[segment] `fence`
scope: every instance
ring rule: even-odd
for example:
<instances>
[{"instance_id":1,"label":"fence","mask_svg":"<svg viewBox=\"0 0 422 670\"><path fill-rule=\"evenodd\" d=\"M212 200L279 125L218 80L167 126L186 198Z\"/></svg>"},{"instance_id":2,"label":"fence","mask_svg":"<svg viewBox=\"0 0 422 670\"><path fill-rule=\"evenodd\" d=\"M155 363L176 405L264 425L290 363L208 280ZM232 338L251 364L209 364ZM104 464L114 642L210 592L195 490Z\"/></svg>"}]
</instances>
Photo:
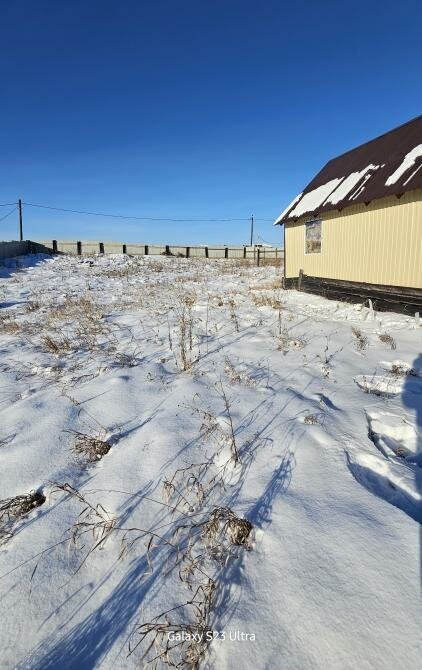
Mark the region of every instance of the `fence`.
<instances>
[{"instance_id":1,"label":"fence","mask_svg":"<svg viewBox=\"0 0 422 670\"><path fill-rule=\"evenodd\" d=\"M0 261L6 258L10 258L22 255L38 253L51 254L52 252L52 248L40 243L30 241L29 239L24 241L4 241L0 242Z\"/></svg>"},{"instance_id":2,"label":"fence","mask_svg":"<svg viewBox=\"0 0 422 670\"><path fill-rule=\"evenodd\" d=\"M52 251L80 255L93 255L99 253L109 254L120 253L143 256L148 255L159 255L176 256L188 258L232 258L256 260L258 255L262 261L283 258L283 248L257 245L253 246L222 246L216 245L208 246L156 245L112 242L88 241L60 241L54 240L50 242L43 242L52 247Z\"/></svg>"}]
</instances>

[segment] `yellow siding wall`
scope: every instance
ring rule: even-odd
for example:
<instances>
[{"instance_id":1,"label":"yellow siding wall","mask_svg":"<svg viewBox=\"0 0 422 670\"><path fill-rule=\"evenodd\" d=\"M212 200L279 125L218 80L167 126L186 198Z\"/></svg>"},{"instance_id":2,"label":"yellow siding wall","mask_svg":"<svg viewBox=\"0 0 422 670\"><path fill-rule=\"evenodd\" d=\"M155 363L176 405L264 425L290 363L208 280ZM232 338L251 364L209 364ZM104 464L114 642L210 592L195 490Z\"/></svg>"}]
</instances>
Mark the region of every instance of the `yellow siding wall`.
<instances>
[{"instance_id":1,"label":"yellow siding wall","mask_svg":"<svg viewBox=\"0 0 422 670\"><path fill-rule=\"evenodd\" d=\"M399 200L394 196L373 201L367 206L360 204L337 211L322 213L322 254L305 254L305 217L293 224L287 224L285 232L286 260L286 277L297 277L301 268L306 275L321 277L371 283L422 288L422 188L405 193Z\"/></svg>"}]
</instances>

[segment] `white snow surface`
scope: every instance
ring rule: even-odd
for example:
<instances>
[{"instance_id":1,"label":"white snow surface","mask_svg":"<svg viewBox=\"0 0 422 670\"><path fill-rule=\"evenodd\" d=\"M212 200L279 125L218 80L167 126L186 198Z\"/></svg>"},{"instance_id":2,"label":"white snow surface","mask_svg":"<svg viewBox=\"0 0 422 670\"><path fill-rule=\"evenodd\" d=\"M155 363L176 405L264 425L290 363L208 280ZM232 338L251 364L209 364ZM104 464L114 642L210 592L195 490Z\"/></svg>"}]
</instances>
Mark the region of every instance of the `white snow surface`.
<instances>
[{"instance_id":1,"label":"white snow surface","mask_svg":"<svg viewBox=\"0 0 422 670\"><path fill-rule=\"evenodd\" d=\"M422 144L419 144L406 154L402 162L392 174L387 178L386 182L386 186L390 186L396 183L415 163L417 158L422 157Z\"/></svg>"},{"instance_id":2,"label":"white snow surface","mask_svg":"<svg viewBox=\"0 0 422 670\"><path fill-rule=\"evenodd\" d=\"M205 625L227 635L208 644L199 667L215 669L416 669L421 663L420 528L421 521L422 329L410 316L383 313L281 288L279 268L243 266L243 262L116 256L81 259L76 257L32 258L7 264L0 285L0 500L34 491L43 492L45 503L14 521L0 544L0 668L5 669L135 669L157 653L141 644L138 626L194 597L179 576L173 546L186 537L186 528L173 535L175 527L206 520L213 509L227 508L253 524L248 549L238 544L221 563L210 553L206 569L217 585ZM207 497L206 480L193 480L181 492L193 507L181 500L174 510L162 487L178 469L208 463L207 477L222 471L222 485ZM88 503L94 519L114 520L106 543L95 548L101 528L68 541ZM78 432L107 441L110 451L92 464L73 450ZM177 629L194 613L178 609L168 615ZM191 552L206 551L202 534L195 533ZM56 483L72 485L84 499L57 489ZM232 423L239 461L232 461ZM184 372L180 341L186 341L185 356L189 369ZM133 548L120 556L124 536ZM230 640L231 635L252 634L254 639ZM221 392L229 399L229 414Z\"/></svg>"}]
</instances>

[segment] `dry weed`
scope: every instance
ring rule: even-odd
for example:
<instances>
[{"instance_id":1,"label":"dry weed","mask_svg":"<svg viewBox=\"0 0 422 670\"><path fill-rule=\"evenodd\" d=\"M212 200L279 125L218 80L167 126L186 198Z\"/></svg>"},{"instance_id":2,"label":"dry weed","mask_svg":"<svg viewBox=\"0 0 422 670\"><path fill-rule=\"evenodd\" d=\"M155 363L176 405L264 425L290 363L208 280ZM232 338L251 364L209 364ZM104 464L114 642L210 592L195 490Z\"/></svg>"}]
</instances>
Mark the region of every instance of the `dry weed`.
<instances>
[{"instance_id":1,"label":"dry weed","mask_svg":"<svg viewBox=\"0 0 422 670\"><path fill-rule=\"evenodd\" d=\"M0 543L9 540L13 535L13 529L17 521L23 517L27 516L32 511L43 504L47 498L39 491L31 491L30 493L16 496L0 501Z\"/></svg>"},{"instance_id":2,"label":"dry weed","mask_svg":"<svg viewBox=\"0 0 422 670\"><path fill-rule=\"evenodd\" d=\"M253 293L252 299L255 305L259 307L260 306L267 306L279 310L283 309L284 303L279 299L274 296L262 294L254 295Z\"/></svg>"},{"instance_id":3,"label":"dry weed","mask_svg":"<svg viewBox=\"0 0 422 670\"><path fill-rule=\"evenodd\" d=\"M156 616L152 621L140 624L135 631L139 638L135 644L129 646L129 654L133 653L139 646L145 643L146 649L140 660L143 664L143 668L158 668L158 664L176 668L183 668L193 670L197 670L213 637L212 633L209 629L210 615L214 603L216 587L215 581L210 578L204 583L199 585L187 601ZM176 615L178 620L173 620ZM151 656L150 651L154 650Z\"/></svg>"},{"instance_id":4,"label":"dry weed","mask_svg":"<svg viewBox=\"0 0 422 670\"><path fill-rule=\"evenodd\" d=\"M304 418L304 423L308 425L315 425L320 423L320 421L317 415L313 414L309 414L311 415L306 415Z\"/></svg>"},{"instance_id":5,"label":"dry weed","mask_svg":"<svg viewBox=\"0 0 422 670\"><path fill-rule=\"evenodd\" d=\"M153 272L163 272L164 268L165 267L163 263L158 261L151 261L149 262L148 263L148 269Z\"/></svg>"},{"instance_id":6,"label":"dry weed","mask_svg":"<svg viewBox=\"0 0 422 670\"><path fill-rule=\"evenodd\" d=\"M230 312L230 317L233 324L234 324L235 332L239 332L240 330L239 321L236 310L237 306L235 301L233 298L229 298L227 302Z\"/></svg>"},{"instance_id":7,"label":"dry weed","mask_svg":"<svg viewBox=\"0 0 422 670\"><path fill-rule=\"evenodd\" d=\"M89 462L95 462L99 460L108 453L111 448L111 444L104 440L101 435L94 437L87 434L75 431L71 431L76 437L72 449L78 456L82 456Z\"/></svg>"},{"instance_id":8,"label":"dry weed","mask_svg":"<svg viewBox=\"0 0 422 670\"><path fill-rule=\"evenodd\" d=\"M196 301L196 294L182 294L177 297L177 301L174 309L174 313L176 317L176 324L175 328L176 342L173 341L172 329L169 317L167 321L168 327L168 338L170 350L173 354L176 365L184 371L191 371L193 366L199 359L200 354L199 349L195 346L194 329L195 325L193 313L193 307Z\"/></svg>"},{"instance_id":9,"label":"dry weed","mask_svg":"<svg viewBox=\"0 0 422 670\"><path fill-rule=\"evenodd\" d=\"M44 335L41 339L41 348L45 351L53 354L57 356L62 356L66 355L75 350L75 344L69 338L64 335L57 335L54 337L50 335Z\"/></svg>"},{"instance_id":10,"label":"dry weed","mask_svg":"<svg viewBox=\"0 0 422 670\"><path fill-rule=\"evenodd\" d=\"M155 667L158 662L167 666L196 670L213 638L210 628L211 616L218 587L218 577L209 575L210 571L215 573L214 565L224 566L230 556L235 556L238 548L250 549L252 525L249 520L239 517L228 507L213 507L198 524L191 521L175 529L171 540L178 538L183 550L177 552L176 561L172 567L179 567L179 578L193 595L184 602L161 613L149 622L139 624L134 632L140 637L130 649L130 654L141 645L147 646L141 659L145 663L144 668Z\"/></svg>"},{"instance_id":11,"label":"dry weed","mask_svg":"<svg viewBox=\"0 0 422 670\"><path fill-rule=\"evenodd\" d=\"M412 371L407 365L398 363L393 363L390 372L390 374L396 378L405 377L409 375Z\"/></svg>"},{"instance_id":12,"label":"dry weed","mask_svg":"<svg viewBox=\"0 0 422 670\"><path fill-rule=\"evenodd\" d=\"M29 299L25 306L25 311L29 313L37 311L42 308L42 304L39 298L34 297L34 298Z\"/></svg>"},{"instance_id":13,"label":"dry weed","mask_svg":"<svg viewBox=\"0 0 422 670\"><path fill-rule=\"evenodd\" d=\"M289 350L294 349L300 349L304 347L306 343L305 338L291 336L288 327L284 326L277 338L278 340L278 350L280 350L286 354Z\"/></svg>"},{"instance_id":14,"label":"dry weed","mask_svg":"<svg viewBox=\"0 0 422 670\"><path fill-rule=\"evenodd\" d=\"M79 550L85 548L85 537L87 534L92 535L92 543L84 559L78 568L79 569L93 551L97 549L103 549L107 540L116 527L117 519L111 516L105 508L100 504L92 505L82 493L68 483L54 483L53 487L51 491L52 494L58 491L66 493L80 502L84 508L73 525L67 532L67 540L74 549Z\"/></svg>"},{"instance_id":15,"label":"dry weed","mask_svg":"<svg viewBox=\"0 0 422 670\"><path fill-rule=\"evenodd\" d=\"M21 326L15 318L8 314L0 314L0 333L11 334L15 334L21 330Z\"/></svg>"},{"instance_id":16,"label":"dry weed","mask_svg":"<svg viewBox=\"0 0 422 670\"><path fill-rule=\"evenodd\" d=\"M322 374L325 378L329 378L332 368L332 361L336 355L342 351L344 347L341 347L335 351L329 352L330 339L330 335L326 337L326 343L323 355L317 355L317 357L321 362L321 370Z\"/></svg>"},{"instance_id":17,"label":"dry weed","mask_svg":"<svg viewBox=\"0 0 422 670\"><path fill-rule=\"evenodd\" d=\"M116 365L120 367L135 367L140 363L139 354L141 353L140 349L130 352L116 353L114 359Z\"/></svg>"},{"instance_id":18,"label":"dry weed","mask_svg":"<svg viewBox=\"0 0 422 670\"><path fill-rule=\"evenodd\" d=\"M380 341L385 344L389 345L392 350L396 350L396 343L394 339L390 334L386 333L383 333L378 336Z\"/></svg>"},{"instance_id":19,"label":"dry weed","mask_svg":"<svg viewBox=\"0 0 422 670\"><path fill-rule=\"evenodd\" d=\"M206 521L202 526L202 534L206 547L212 556L224 561L231 550L231 545L241 545L250 548L250 537L253 526L249 520L243 518L239 518L230 508L224 507L216 507L212 511Z\"/></svg>"},{"instance_id":20,"label":"dry weed","mask_svg":"<svg viewBox=\"0 0 422 670\"><path fill-rule=\"evenodd\" d=\"M367 347L369 342L368 337L363 334L361 330L355 327L350 328L355 339L354 344L355 344L355 348L359 351L364 351Z\"/></svg>"},{"instance_id":21,"label":"dry weed","mask_svg":"<svg viewBox=\"0 0 422 670\"><path fill-rule=\"evenodd\" d=\"M224 363L224 370L232 384L242 384L248 387L254 387L256 384L254 380L245 373L238 372L234 366L226 356Z\"/></svg>"},{"instance_id":22,"label":"dry weed","mask_svg":"<svg viewBox=\"0 0 422 670\"><path fill-rule=\"evenodd\" d=\"M263 282L259 284L255 284L250 286L251 291L271 290L282 289L282 276L278 276L271 280Z\"/></svg>"}]
</instances>

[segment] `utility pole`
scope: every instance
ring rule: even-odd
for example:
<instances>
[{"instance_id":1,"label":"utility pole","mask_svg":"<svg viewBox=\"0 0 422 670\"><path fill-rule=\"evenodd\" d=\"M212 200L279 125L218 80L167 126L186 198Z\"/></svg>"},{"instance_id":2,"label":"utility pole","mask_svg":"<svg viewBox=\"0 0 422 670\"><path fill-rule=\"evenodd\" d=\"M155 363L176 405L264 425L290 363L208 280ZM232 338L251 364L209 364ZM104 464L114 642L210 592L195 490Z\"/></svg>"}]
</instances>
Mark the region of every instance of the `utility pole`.
<instances>
[{"instance_id":1,"label":"utility pole","mask_svg":"<svg viewBox=\"0 0 422 670\"><path fill-rule=\"evenodd\" d=\"M22 203L21 199L18 200L19 220L19 237L20 241L23 241L23 230L22 211Z\"/></svg>"},{"instance_id":2,"label":"utility pole","mask_svg":"<svg viewBox=\"0 0 422 670\"><path fill-rule=\"evenodd\" d=\"M254 245L253 244L253 235L254 221L254 217L252 214L250 218L251 224L251 229L250 242L250 246Z\"/></svg>"}]
</instances>

